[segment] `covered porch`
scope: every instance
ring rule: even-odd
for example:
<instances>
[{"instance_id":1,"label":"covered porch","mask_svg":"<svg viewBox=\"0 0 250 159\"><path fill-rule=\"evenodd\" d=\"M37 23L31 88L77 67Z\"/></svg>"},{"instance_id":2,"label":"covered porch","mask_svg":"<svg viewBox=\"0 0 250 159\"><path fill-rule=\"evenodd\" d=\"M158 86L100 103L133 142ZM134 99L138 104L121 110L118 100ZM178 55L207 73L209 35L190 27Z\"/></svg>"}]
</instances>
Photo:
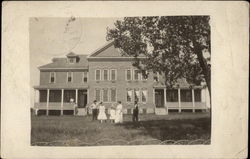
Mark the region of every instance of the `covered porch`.
<instances>
[{"instance_id":1,"label":"covered porch","mask_svg":"<svg viewBox=\"0 0 250 159\"><path fill-rule=\"evenodd\" d=\"M172 111L176 111L180 113L183 111L190 111L194 113L199 110L200 111L207 111L209 107L208 105L207 92L206 87L201 86L189 87L178 87L171 89L167 89L162 86L160 87L154 87L153 91L155 107L155 113L161 115L165 115Z\"/></svg>"},{"instance_id":2,"label":"covered porch","mask_svg":"<svg viewBox=\"0 0 250 159\"><path fill-rule=\"evenodd\" d=\"M41 112L47 112L44 114L49 115L53 112L57 112L61 115L67 114L71 114L76 115L78 109L78 111L85 108L87 104L88 100L88 88L83 87L77 88L43 88L35 87L34 91L34 105L35 115L38 115L40 111Z\"/></svg>"}]
</instances>

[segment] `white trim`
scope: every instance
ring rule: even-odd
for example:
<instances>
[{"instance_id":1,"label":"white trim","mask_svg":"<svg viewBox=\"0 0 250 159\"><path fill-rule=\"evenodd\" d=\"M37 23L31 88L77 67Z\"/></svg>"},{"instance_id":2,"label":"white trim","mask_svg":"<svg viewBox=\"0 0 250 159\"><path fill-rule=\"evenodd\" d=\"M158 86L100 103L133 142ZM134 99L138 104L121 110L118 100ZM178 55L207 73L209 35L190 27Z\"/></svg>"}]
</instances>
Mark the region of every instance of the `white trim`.
<instances>
[{"instance_id":1,"label":"white trim","mask_svg":"<svg viewBox=\"0 0 250 159\"><path fill-rule=\"evenodd\" d=\"M134 95L133 91L135 91L131 88L127 88L126 91L126 103L133 103L133 93ZM128 91L131 91L132 93L131 97L131 101L128 101L127 98Z\"/></svg>"},{"instance_id":2,"label":"white trim","mask_svg":"<svg viewBox=\"0 0 250 159\"><path fill-rule=\"evenodd\" d=\"M73 83L73 72L70 71L70 72L67 72L67 77L66 82L69 83ZM70 82L68 81L69 75L69 73L71 73L71 81Z\"/></svg>"},{"instance_id":3,"label":"white trim","mask_svg":"<svg viewBox=\"0 0 250 159\"><path fill-rule=\"evenodd\" d=\"M103 71L102 75L103 75L102 79L104 80L102 81L109 81L110 80L109 71L110 73L109 69L105 69L101 70ZM104 79L104 71L107 71L107 80Z\"/></svg>"},{"instance_id":4,"label":"white trim","mask_svg":"<svg viewBox=\"0 0 250 159\"><path fill-rule=\"evenodd\" d=\"M49 84L50 83L56 83L56 72L50 72ZM54 82L51 82L51 74L54 73Z\"/></svg>"},{"instance_id":5,"label":"white trim","mask_svg":"<svg viewBox=\"0 0 250 159\"><path fill-rule=\"evenodd\" d=\"M86 68L39 68L37 69L44 70L51 70L49 69L56 70L73 70L77 69L78 71L78 69L81 70L89 70ZM87 66L82 66L85 67Z\"/></svg>"},{"instance_id":6,"label":"white trim","mask_svg":"<svg viewBox=\"0 0 250 159\"><path fill-rule=\"evenodd\" d=\"M107 88L103 88L102 91L102 102L104 103L108 103L109 101L109 89ZM107 101L104 101L104 90L107 90Z\"/></svg>"},{"instance_id":7,"label":"white trim","mask_svg":"<svg viewBox=\"0 0 250 159\"><path fill-rule=\"evenodd\" d=\"M110 102L117 102L117 88L110 88ZM111 94L112 90L115 90L115 101L112 101L112 92Z\"/></svg>"},{"instance_id":8,"label":"white trim","mask_svg":"<svg viewBox=\"0 0 250 159\"><path fill-rule=\"evenodd\" d=\"M94 91L95 95L95 100L98 102L102 101L102 91L101 90L103 89L99 88L95 88L95 93ZM96 93L97 90L101 91L100 92L100 101L97 100Z\"/></svg>"},{"instance_id":9,"label":"white trim","mask_svg":"<svg viewBox=\"0 0 250 159\"><path fill-rule=\"evenodd\" d=\"M133 72L133 80L136 81L140 81L141 80L140 77L141 76L139 70L138 69L134 69ZM138 71L138 80L135 79L135 71Z\"/></svg>"},{"instance_id":10,"label":"white trim","mask_svg":"<svg viewBox=\"0 0 250 159\"><path fill-rule=\"evenodd\" d=\"M139 97L137 102L139 102L137 103L141 102L141 92L139 88L134 88L134 102L136 98L135 99L136 91L139 91Z\"/></svg>"},{"instance_id":11,"label":"white trim","mask_svg":"<svg viewBox=\"0 0 250 159\"><path fill-rule=\"evenodd\" d=\"M114 81L118 80L117 79L117 69L116 69L110 69L110 81ZM115 79L113 80L112 77L112 71L114 70L115 72Z\"/></svg>"},{"instance_id":12,"label":"white trim","mask_svg":"<svg viewBox=\"0 0 250 159\"><path fill-rule=\"evenodd\" d=\"M133 74L132 71L133 73L132 69L127 69L125 69L125 80L128 81L132 81L133 80L133 76L131 75ZM127 71L129 70L130 72L130 79L127 79Z\"/></svg>"},{"instance_id":13,"label":"white trim","mask_svg":"<svg viewBox=\"0 0 250 159\"><path fill-rule=\"evenodd\" d=\"M102 69L95 69L95 81L100 81L102 80L101 75L102 75L101 70ZM97 76L96 72L99 70L100 72L100 77L99 75L100 79L98 80L96 78L96 74Z\"/></svg>"},{"instance_id":14,"label":"white trim","mask_svg":"<svg viewBox=\"0 0 250 159\"><path fill-rule=\"evenodd\" d=\"M145 104L146 103L148 102L148 89L146 88L142 88L141 91L141 102ZM143 91L146 91L146 101L142 101L142 97Z\"/></svg>"},{"instance_id":15,"label":"white trim","mask_svg":"<svg viewBox=\"0 0 250 159\"><path fill-rule=\"evenodd\" d=\"M148 76L146 79L143 78L143 74L141 73L140 72L142 82L143 81L147 81L148 80ZM145 71L146 74L148 74L148 71Z\"/></svg>"},{"instance_id":16,"label":"white trim","mask_svg":"<svg viewBox=\"0 0 250 159\"><path fill-rule=\"evenodd\" d=\"M88 78L88 72L87 71L83 71L82 78L82 83L89 83L88 82L89 79ZM85 82L84 80L85 76L84 73L86 73L86 75L87 81Z\"/></svg>"}]
</instances>

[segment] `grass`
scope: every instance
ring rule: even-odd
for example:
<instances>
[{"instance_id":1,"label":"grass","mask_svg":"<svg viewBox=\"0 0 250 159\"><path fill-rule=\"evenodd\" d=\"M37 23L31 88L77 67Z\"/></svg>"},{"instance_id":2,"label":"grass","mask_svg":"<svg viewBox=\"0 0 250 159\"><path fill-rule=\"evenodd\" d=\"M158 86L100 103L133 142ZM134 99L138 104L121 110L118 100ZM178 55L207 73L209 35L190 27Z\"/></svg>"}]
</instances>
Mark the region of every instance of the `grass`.
<instances>
[{"instance_id":1,"label":"grass","mask_svg":"<svg viewBox=\"0 0 250 159\"><path fill-rule=\"evenodd\" d=\"M138 123L131 122L132 115L124 115L124 123L117 125L108 121L102 124L97 121L91 122L91 116L31 116L31 122L32 126L31 133L31 145L41 145L64 146L73 146L96 145L122 145L155 144L159 144L167 140L176 140L174 141L185 140L194 141L199 139L206 140L210 139L211 128L210 117L208 113L180 113L182 114L172 113L170 115L164 116L159 116L151 114L139 116L140 120ZM171 144L178 144L175 142L168 142ZM181 143L185 145L189 143ZM151 141L147 143L146 141Z\"/></svg>"}]
</instances>

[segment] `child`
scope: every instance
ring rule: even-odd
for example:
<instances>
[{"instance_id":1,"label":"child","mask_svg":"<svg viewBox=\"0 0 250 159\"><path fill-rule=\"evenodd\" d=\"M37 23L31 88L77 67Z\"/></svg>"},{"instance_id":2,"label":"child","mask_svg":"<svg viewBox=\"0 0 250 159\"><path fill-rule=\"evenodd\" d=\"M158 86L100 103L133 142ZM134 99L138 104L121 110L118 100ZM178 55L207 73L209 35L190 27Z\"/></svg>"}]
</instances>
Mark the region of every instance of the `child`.
<instances>
[{"instance_id":1,"label":"child","mask_svg":"<svg viewBox=\"0 0 250 159\"><path fill-rule=\"evenodd\" d=\"M115 108L112 106L110 110L110 118L109 118L111 123L114 123L116 113L115 115Z\"/></svg>"},{"instance_id":2,"label":"child","mask_svg":"<svg viewBox=\"0 0 250 159\"><path fill-rule=\"evenodd\" d=\"M102 123L103 120L106 120L107 118L105 111L105 106L101 104L103 103L101 101L100 104L99 109L98 120L102 121L100 122Z\"/></svg>"}]
</instances>

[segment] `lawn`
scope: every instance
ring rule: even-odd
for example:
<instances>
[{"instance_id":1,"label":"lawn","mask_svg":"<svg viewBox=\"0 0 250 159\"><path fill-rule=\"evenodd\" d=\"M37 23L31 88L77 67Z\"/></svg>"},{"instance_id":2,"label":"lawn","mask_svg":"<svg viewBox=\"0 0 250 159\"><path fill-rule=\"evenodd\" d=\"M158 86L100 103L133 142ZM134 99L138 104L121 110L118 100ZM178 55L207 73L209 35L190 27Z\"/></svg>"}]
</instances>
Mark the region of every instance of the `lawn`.
<instances>
[{"instance_id":1,"label":"lawn","mask_svg":"<svg viewBox=\"0 0 250 159\"><path fill-rule=\"evenodd\" d=\"M91 116L31 116L31 122L32 126L31 133L31 145L37 145L41 146L45 145L58 146L84 146L107 145L137 145L160 144L210 144L211 125L210 116L208 113L172 113L169 115L163 116L159 116L151 114L139 116L140 120L138 123L131 122L131 115L124 115L124 123L116 125L116 124L108 122L104 123L100 123L97 121L91 122Z\"/></svg>"}]
</instances>

